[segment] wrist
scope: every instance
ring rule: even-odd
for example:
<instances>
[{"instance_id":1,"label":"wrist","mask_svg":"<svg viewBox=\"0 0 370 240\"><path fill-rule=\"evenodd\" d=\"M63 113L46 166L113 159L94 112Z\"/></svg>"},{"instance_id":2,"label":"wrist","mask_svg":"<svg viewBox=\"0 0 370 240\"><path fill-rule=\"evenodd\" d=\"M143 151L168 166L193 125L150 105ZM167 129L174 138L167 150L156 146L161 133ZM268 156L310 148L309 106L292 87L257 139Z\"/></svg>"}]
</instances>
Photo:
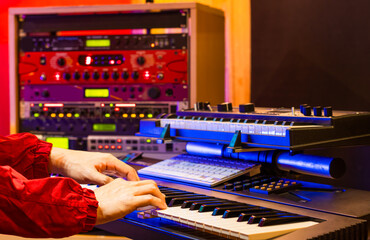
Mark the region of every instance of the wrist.
<instances>
[{"instance_id":1,"label":"wrist","mask_svg":"<svg viewBox=\"0 0 370 240\"><path fill-rule=\"evenodd\" d=\"M58 148L53 146L50 152L50 153L48 165L48 169L49 173L62 174L61 169L63 169L64 161L64 153L65 149Z\"/></svg>"}]
</instances>

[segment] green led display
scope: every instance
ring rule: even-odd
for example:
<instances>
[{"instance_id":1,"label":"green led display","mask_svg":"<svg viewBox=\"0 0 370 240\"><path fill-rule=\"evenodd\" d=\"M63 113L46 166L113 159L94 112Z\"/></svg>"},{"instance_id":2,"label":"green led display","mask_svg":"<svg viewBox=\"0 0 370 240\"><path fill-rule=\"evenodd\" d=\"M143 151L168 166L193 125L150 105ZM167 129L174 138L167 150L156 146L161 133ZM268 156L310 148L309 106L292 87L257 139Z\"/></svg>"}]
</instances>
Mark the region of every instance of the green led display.
<instances>
[{"instance_id":1,"label":"green led display","mask_svg":"<svg viewBox=\"0 0 370 240\"><path fill-rule=\"evenodd\" d=\"M86 47L110 47L110 40L108 39L90 39L86 40Z\"/></svg>"},{"instance_id":2,"label":"green led display","mask_svg":"<svg viewBox=\"0 0 370 240\"><path fill-rule=\"evenodd\" d=\"M116 126L117 125L113 124L97 123L95 124L93 124L93 131L100 132L115 132L116 130Z\"/></svg>"},{"instance_id":3,"label":"green led display","mask_svg":"<svg viewBox=\"0 0 370 240\"><path fill-rule=\"evenodd\" d=\"M66 137L47 137L45 140L45 141L53 144L53 147L63 148L65 149L69 149L69 139Z\"/></svg>"},{"instance_id":4,"label":"green led display","mask_svg":"<svg viewBox=\"0 0 370 240\"><path fill-rule=\"evenodd\" d=\"M85 98L108 98L109 96L109 89L105 88L97 89L99 88L86 88L84 94Z\"/></svg>"}]
</instances>

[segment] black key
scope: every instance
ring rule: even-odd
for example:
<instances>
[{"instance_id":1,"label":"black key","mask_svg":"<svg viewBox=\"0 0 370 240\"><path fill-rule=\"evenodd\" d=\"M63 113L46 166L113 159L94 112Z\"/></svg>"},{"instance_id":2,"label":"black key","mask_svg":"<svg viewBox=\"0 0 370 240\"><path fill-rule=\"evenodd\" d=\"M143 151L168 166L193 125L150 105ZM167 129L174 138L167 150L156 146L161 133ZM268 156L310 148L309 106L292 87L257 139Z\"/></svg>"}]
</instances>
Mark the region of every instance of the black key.
<instances>
[{"instance_id":1,"label":"black key","mask_svg":"<svg viewBox=\"0 0 370 240\"><path fill-rule=\"evenodd\" d=\"M195 195L194 193L184 192L174 192L172 193L167 193L166 196L171 197L186 196L190 196Z\"/></svg>"},{"instance_id":2,"label":"black key","mask_svg":"<svg viewBox=\"0 0 370 240\"><path fill-rule=\"evenodd\" d=\"M291 215L291 214L280 212L276 212L278 213L273 213L257 214L253 215L249 218L248 223L249 224L257 223L258 222L263 218L265 217L266 218L277 217L285 215L286 216Z\"/></svg>"},{"instance_id":3,"label":"black key","mask_svg":"<svg viewBox=\"0 0 370 240\"><path fill-rule=\"evenodd\" d=\"M239 222L248 221L252 215L263 214L271 214L273 212L277 212L274 210L264 210L266 211L260 210L255 210L257 211L253 211L246 213L241 213L239 216L237 221Z\"/></svg>"},{"instance_id":4,"label":"black key","mask_svg":"<svg viewBox=\"0 0 370 240\"><path fill-rule=\"evenodd\" d=\"M234 185L231 183L227 184L225 184L224 187L224 189L233 189Z\"/></svg>"},{"instance_id":5,"label":"black key","mask_svg":"<svg viewBox=\"0 0 370 240\"><path fill-rule=\"evenodd\" d=\"M189 200L203 199L207 197L208 196L202 195L192 195L194 196L185 197L181 197L177 198L179 197L172 198L169 204L167 205L170 207L174 206L178 206L182 205L184 201Z\"/></svg>"},{"instance_id":6,"label":"black key","mask_svg":"<svg viewBox=\"0 0 370 240\"><path fill-rule=\"evenodd\" d=\"M199 207L199 212L204 212L215 211L213 210L217 207L232 206L237 206L241 204L238 203L208 203L210 204L205 204L201 205L200 209Z\"/></svg>"},{"instance_id":7,"label":"black key","mask_svg":"<svg viewBox=\"0 0 370 240\"><path fill-rule=\"evenodd\" d=\"M241 185L243 183L241 181L238 181L233 183L236 187L236 185Z\"/></svg>"},{"instance_id":8,"label":"black key","mask_svg":"<svg viewBox=\"0 0 370 240\"><path fill-rule=\"evenodd\" d=\"M233 191L242 191L243 189L243 185L235 185L233 189Z\"/></svg>"},{"instance_id":9,"label":"black key","mask_svg":"<svg viewBox=\"0 0 370 240\"><path fill-rule=\"evenodd\" d=\"M230 210L239 209L237 210L246 209L252 206L248 205L245 205L243 206L239 206L223 207L216 207L213 212L212 215L216 216L217 215L222 215L226 212L224 211Z\"/></svg>"},{"instance_id":10,"label":"black key","mask_svg":"<svg viewBox=\"0 0 370 240\"><path fill-rule=\"evenodd\" d=\"M185 194L183 193L178 193L180 194L176 194L166 195L165 198L166 204L169 204L173 198L187 197L194 196L194 194L190 193Z\"/></svg>"},{"instance_id":11,"label":"black key","mask_svg":"<svg viewBox=\"0 0 370 240\"><path fill-rule=\"evenodd\" d=\"M238 217L240 214L245 213L260 211L262 211L266 210L266 209L256 206L257 207L253 207L241 209L232 209L225 211L222 217L223 218L227 218Z\"/></svg>"},{"instance_id":12,"label":"black key","mask_svg":"<svg viewBox=\"0 0 370 240\"><path fill-rule=\"evenodd\" d=\"M161 190L160 189L161 193L162 193L166 195L168 195L180 193L185 194L189 192L182 191L178 191L174 192L176 191Z\"/></svg>"},{"instance_id":13,"label":"black key","mask_svg":"<svg viewBox=\"0 0 370 240\"><path fill-rule=\"evenodd\" d=\"M195 202L191 205L190 210L199 210L200 208L203 204L214 203L221 203L224 201L221 201L218 199L214 200L199 202Z\"/></svg>"},{"instance_id":14,"label":"black key","mask_svg":"<svg viewBox=\"0 0 370 240\"><path fill-rule=\"evenodd\" d=\"M266 226L270 226L283 224L290 223L298 222L307 221L311 220L311 218L306 216L282 216L282 217L264 218L261 219L258 225L259 227Z\"/></svg>"},{"instance_id":15,"label":"black key","mask_svg":"<svg viewBox=\"0 0 370 240\"><path fill-rule=\"evenodd\" d=\"M181 208L190 208L191 206L194 202L209 201L216 201L216 199L211 197L209 198L198 199L192 200L188 200L184 201L182 205L181 204Z\"/></svg>"}]
</instances>

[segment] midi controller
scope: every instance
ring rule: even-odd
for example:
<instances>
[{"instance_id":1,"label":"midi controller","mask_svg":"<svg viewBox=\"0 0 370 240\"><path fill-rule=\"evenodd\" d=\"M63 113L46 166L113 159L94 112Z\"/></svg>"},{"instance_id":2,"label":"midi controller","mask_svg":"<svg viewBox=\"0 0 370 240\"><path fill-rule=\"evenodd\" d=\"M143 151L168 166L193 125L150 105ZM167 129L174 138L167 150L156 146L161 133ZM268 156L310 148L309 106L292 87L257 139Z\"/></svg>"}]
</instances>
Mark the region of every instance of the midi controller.
<instances>
[{"instance_id":1,"label":"midi controller","mask_svg":"<svg viewBox=\"0 0 370 240\"><path fill-rule=\"evenodd\" d=\"M300 150L318 147L330 147L357 144L368 144L370 136L370 112L344 111L334 110L330 107L323 107L319 106L313 107L303 104L299 107L285 108L267 108L255 107L253 103L241 104L237 108L233 108L232 103L223 103L211 108L209 104L199 103L199 108L182 110L174 114L161 115L160 119L153 119L141 122L139 135L160 136L164 131L168 132L167 137L173 139L230 144L228 151L234 152L241 148L254 147L270 149L295 150Z\"/></svg>"}]
</instances>

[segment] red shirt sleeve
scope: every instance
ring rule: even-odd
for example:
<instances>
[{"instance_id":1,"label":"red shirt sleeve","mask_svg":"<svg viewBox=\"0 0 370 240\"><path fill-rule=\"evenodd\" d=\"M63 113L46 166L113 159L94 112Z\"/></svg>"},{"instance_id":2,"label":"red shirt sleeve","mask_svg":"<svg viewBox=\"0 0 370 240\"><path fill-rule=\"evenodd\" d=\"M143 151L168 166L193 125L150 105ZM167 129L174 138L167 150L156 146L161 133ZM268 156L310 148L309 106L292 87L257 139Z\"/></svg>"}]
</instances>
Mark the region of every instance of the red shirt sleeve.
<instances>
[{"instance_id":1,"label":"red shirt sleeve","mask_svg":"<svg viewBox=\"0 0 370 240\"><path fill-rule=\"evenodd\" d=\"M92 190L83 188L71 178L53 177L31 180L27 179L9 166L0 166L0 233L15 235L26 237L51 237L55 238L64 237L91 230L96 222L98 203Z\"/></svg>"},{"instance_id":2,"label":"red shirt sleeve","mask_svg":"<svg viewBox=\"0 0 370 240\"><path fill-rule=\"evenodd\" d=\"M7 165L13 168L24 176L29 179L41 178L49 176L48 169L47 169L50 152L52 145L51 143L45 142L40 140L35 136L29 133L20 133L16 134L10 135L6 137L0 136L0 166L4 166Z\"/></svg>"},{"instance_id":3,"label":"red shirt sleeve","mask_svg":"<svg viewBox=\"0 0 370 240\"><path fill-rule=\"evenodd\" d=\"M96 222L98 204L93 191L83 188L76 182L73 179L56 177L50 179L47 168L51 148L51 144L37 139L34 135L27 133L22 133L0 138L0 233L16 235L26 237L65 237L82 232L91 230Z\"/></svg>"}]
</instances>

